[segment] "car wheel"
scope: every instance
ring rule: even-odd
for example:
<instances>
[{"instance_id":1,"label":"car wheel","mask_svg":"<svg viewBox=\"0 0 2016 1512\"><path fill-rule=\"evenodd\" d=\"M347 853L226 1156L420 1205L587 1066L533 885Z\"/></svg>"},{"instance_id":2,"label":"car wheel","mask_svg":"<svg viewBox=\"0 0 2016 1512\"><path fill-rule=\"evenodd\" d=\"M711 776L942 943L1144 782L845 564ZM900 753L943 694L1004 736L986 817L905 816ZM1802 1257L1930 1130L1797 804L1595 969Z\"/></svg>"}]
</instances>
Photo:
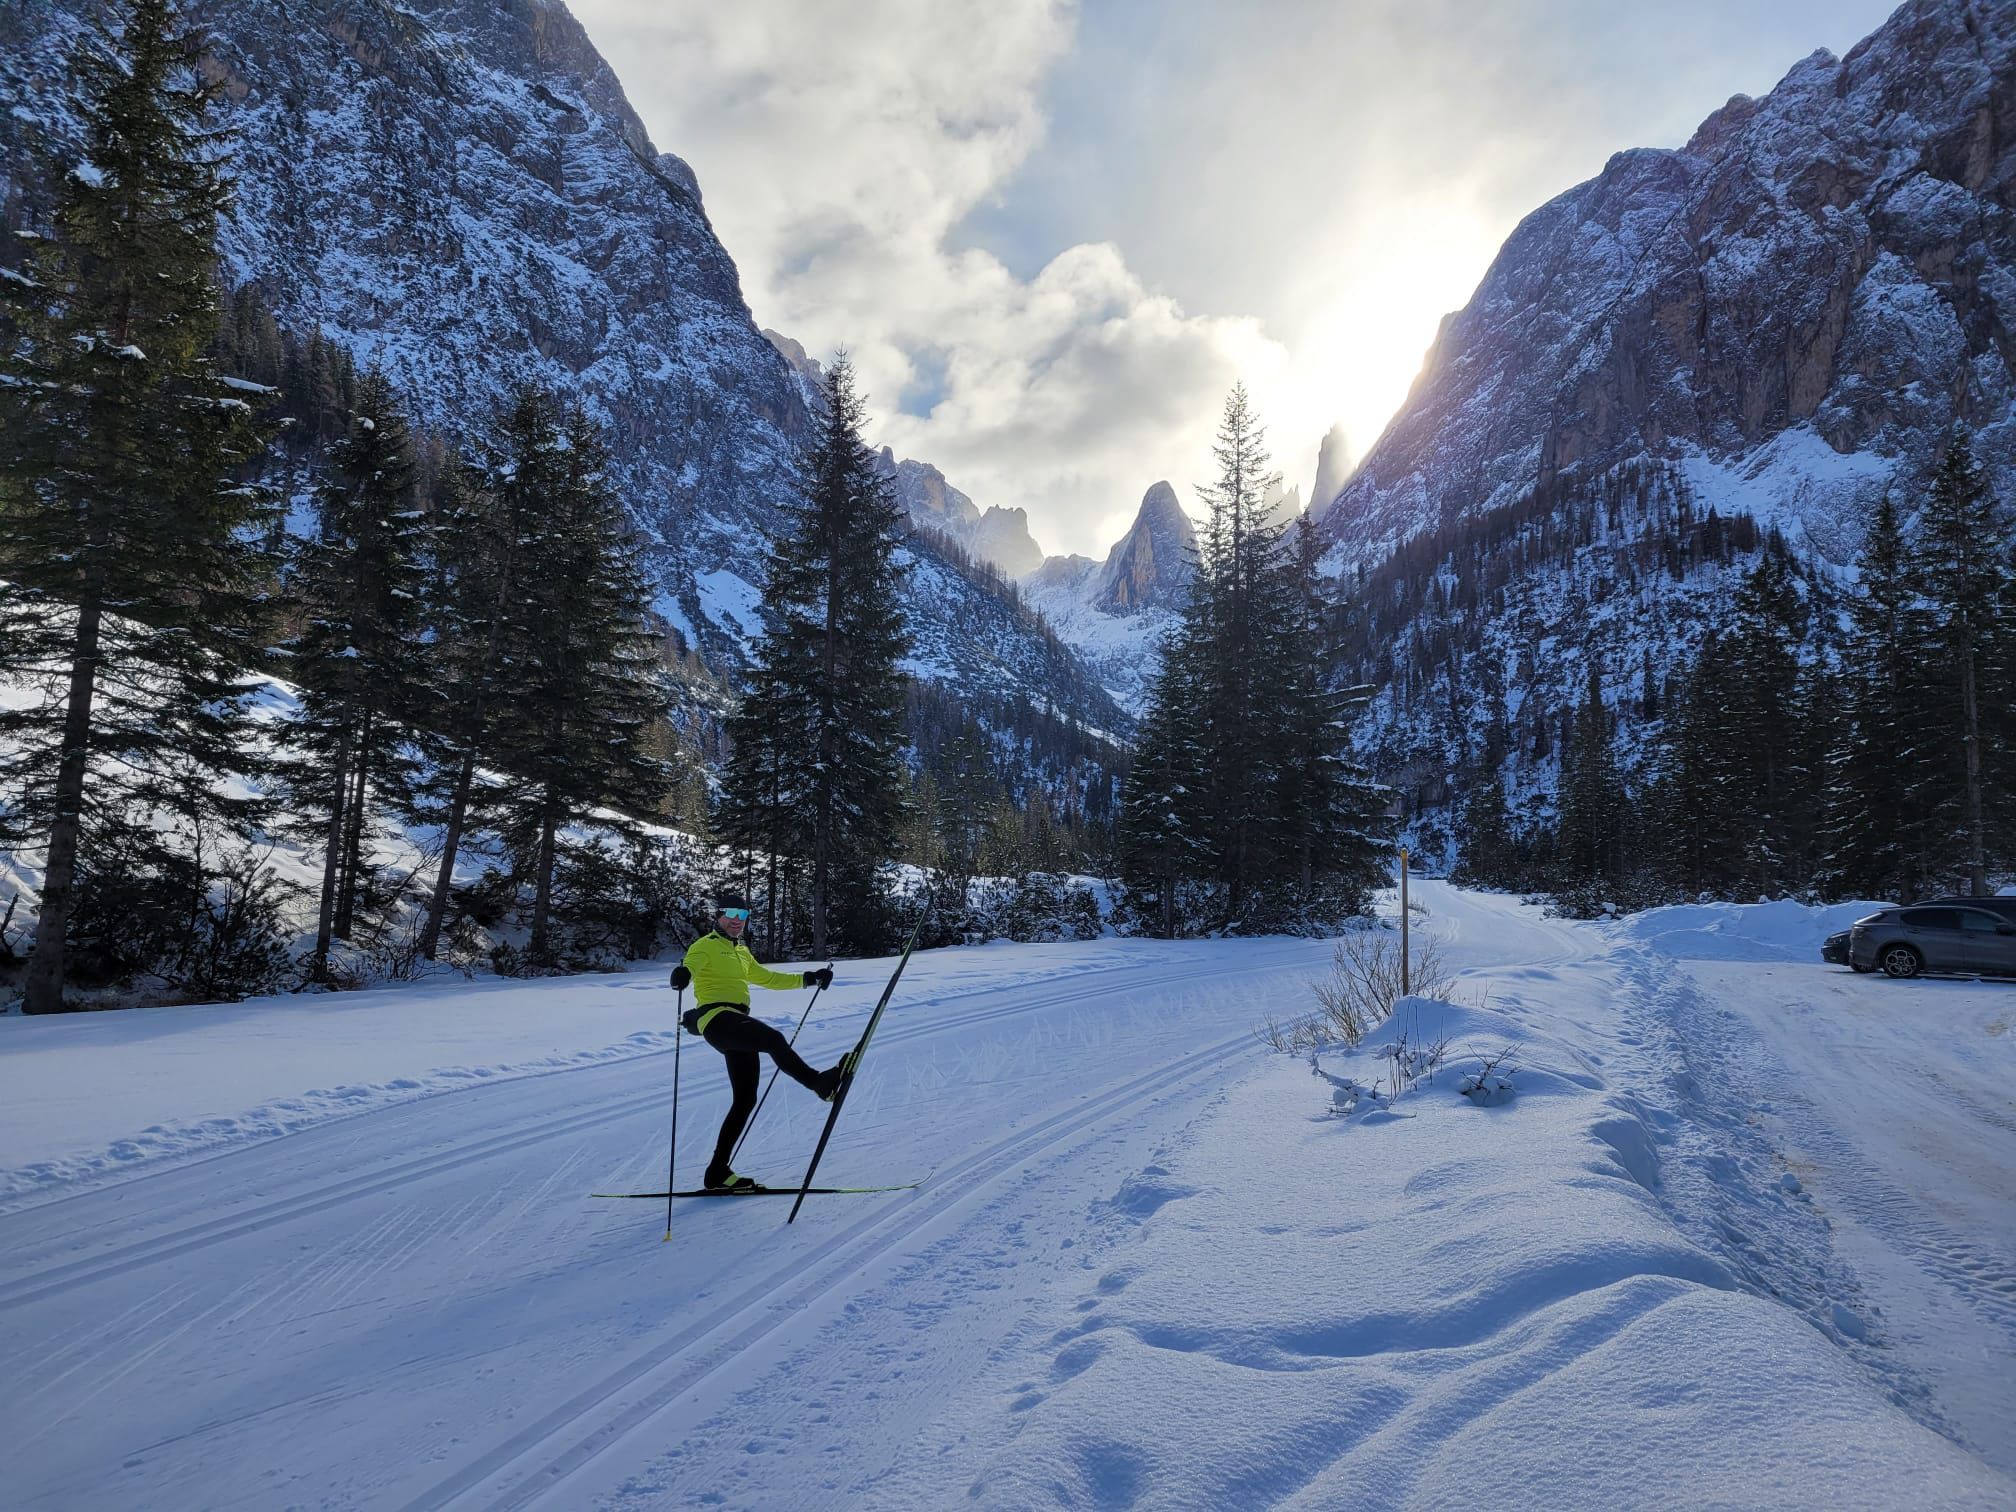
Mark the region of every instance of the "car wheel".
<instances>
[{"instance_id":1,"label":"car wheel","mask_svg":"<svg viewBox=\"0 0 2016 1512\"><path fill-rule=\"evenodd\" d=\"M1887 975L1895 979L1908 979L1917 976L1922 968L1921 956L1912 946L1898 944L1888 947L1881 954L1881 967Z\"/></svg>"}]
</instances>

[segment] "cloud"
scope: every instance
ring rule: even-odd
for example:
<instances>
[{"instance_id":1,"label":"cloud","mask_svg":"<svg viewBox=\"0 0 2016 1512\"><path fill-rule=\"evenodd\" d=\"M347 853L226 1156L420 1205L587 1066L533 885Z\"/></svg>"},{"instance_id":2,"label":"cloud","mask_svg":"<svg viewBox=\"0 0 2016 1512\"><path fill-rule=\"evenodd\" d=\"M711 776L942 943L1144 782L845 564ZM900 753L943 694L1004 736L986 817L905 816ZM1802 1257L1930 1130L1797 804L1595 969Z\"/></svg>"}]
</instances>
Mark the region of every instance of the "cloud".
<instances>
[{"instance_id":1,"label":"cloud","mask_svg":"<svg viewBox=\"0 0 2016 1512\"><path fill-rule=\"evenodd\" d=\"M690 161L758 321L795 337L817 356L846 345L868 388L874 440L935 464L980 504L1025 505L1046 548L1099 553L1119 534L1146 485L1164 476L1192 503L1223 397L1236 379L1251 388L1290 483L1309 484L1320 439L1339 418L1361 456L1409 384L1444 312L1462 305L1516 219L1632 145L1676 145L1733 91L1764 92L1794 60L1822 44L1844 49L1883 18L1892 0L1692 0L1688 7L1634 8L1597 0L1264 0L1235 8L1210 0L1076 6L1065 0L855 0L571 1L660 145Z\"/></svg>"},{"instance_id":2,"label":"cloud","mask_svg":"<svg viewBox=\"0 0 2016 1512\"><path fill-rule=\"evenodd\" d=\"M957 244L956 228L1010 178L1044 136L1041 82L1074 43L1075 9L1056 0L1003 0L984 6L947 6L935 0L872 0L844 5L661 6L636 0L576 0L574 6L659 142L695 167L713 224L737 262L757 321L796 337L815 355L846 346L869 394L874 440L934 463L981 504L1024 505L1046 550L1102 552L1127 525L1145 487L1167 474L1184 494L1207 474L1209 438L1221 400L1237 378L1285 368L1286 352L1247 317L1194 315L1142 281L1113 242L1068 244L1023 278L989 250Z\"/></svg>"}]
</instances>

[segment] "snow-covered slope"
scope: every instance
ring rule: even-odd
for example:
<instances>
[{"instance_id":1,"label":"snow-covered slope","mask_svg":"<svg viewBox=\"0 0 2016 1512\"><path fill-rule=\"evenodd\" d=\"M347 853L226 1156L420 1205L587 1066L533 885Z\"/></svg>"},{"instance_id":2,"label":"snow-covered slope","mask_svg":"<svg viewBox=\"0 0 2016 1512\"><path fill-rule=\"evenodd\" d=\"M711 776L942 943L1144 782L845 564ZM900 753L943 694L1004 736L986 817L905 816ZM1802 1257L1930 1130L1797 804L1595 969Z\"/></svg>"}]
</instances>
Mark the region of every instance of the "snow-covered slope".
<instances>
[{"instance_id":1,"label":"snow-covered slope","mask_svg":"<svg viewBox=\"0 0 2016 1512\"><path fill-rule=\"evenodd\" d=\"M1081 557L1049 558L1020 583L1028 600L1077 652L1124 707L1138 715L1158 661L1157 647L1173 623L1196 569L1196 534L1170 483L1159 481L1146 491L1132 526L1098 566Z\"/></svg>"},{"instance_id":2,"label":"snow-covered slope","mask_svg":"<svg viewBox=\"0 0 2016 1512\"><path fill-rule=\"evenodd\" d=\"M1042 551L1030 534L1026 509L993 505L983 511L964 493L950 484L935 465L910 459L898 461L887 446L880 453L881 469L893 484L896 495L913 521L946 535L971 554L1014 579L1034 569L1045 559Z\"/></svg>"},{"instance_id":3,"label":"snow-covered slope","mask_svg":"<svg viewBox=\"0 0 2016 1512\"><path fill-rule=\"evenodd\" d=\"M1628 779L1642 781L1665 715L1664 696L1687 671L1769 539L1752 518L1703 509L1683 472L1633 466L1544 502L1530 499L1420 536L1358 583L1340 670L1343 681L1377 688L1352 730L1361 757L1403 797L1411 846L1429 865L1448 867L1461 855L1457 816L1471 784L1482 774L1501 779L1518 827L1525 832L1552 822L1566 725L1585 696L1592 663L1617 730L1620 760ZM1840 595L1839 575L1815 558L1792 564L1811 612L1806 627L1817 653Z\"/></svg>"},{"instance_id":4,"label":"snow-covered slope","mask_svg":"<svg viewBox=\"0 0 2016 1512\"><path fill-rule=\"evenodd\" d=\"M664 1046L673 1004L654 974L403 989L292 1003L0 1021L0 1150L40 1165L1 1214L0 1354L10 1365L9 1506L1200 1507L1437 1505L2002 1508L2014 1497L2016 1166L2006 988L1851 977L1808 956L1827 917L1782 906L1575 926L1499 898L1422 885L1423 921L1458 974L1447 1001L1413 999L1356 1051L1275 1057L1250 1032L1255 1018L1298 1011L1329 947L1310 941L1125 942L924 952L912 962L821 1167L840 1183L923 1180L912 1192L813 1200L790 1228L771 1200L680 1204L666 1244L664 1204L589 1199L663 1184L672 1072L681 1063L680 1180L704 1161L727 1093L717 1057ZM775 1180L798 1174L827 1110L787 1084L770 1099L739 1163ZM890 963L845 963L800 1042L819 1063L855 1039ZM1447 1059L1394 1102L1364 1089L1446 1036ZM1462 1078L1510 1044L1512 1093L1477 1106ZM168 1132L192 1155L202 1160L123 1159L125 1143ZM244 1115L317 1098L288 1138ZM1739 963L1686 942L1712 935L1776 954ZM787 1023L803 995L776 993L756 1006Z\"/></svg>"},{"instance_id":5,"label":"snow-covered slope","mask_svg":"<svg viewBox=\"0 0 2016 1512\"><path fill-rule=\"evenodd\" d=\"M1913 480L1954 419L1979 430L1982 455L2006 486L2016 475L2016 8L2000 0L1910 0L1843 60L1816 52L1761 101L1738 96L1707 120L1683 149L1620 152L1601 173L1531 214L1507 241L1467 308L1447 318L1408 401L1336 499L1316 499L1340 564L1375 561L1415 534L1636 460L1659 459L1684 468L1705 507L1744 508L1837 562L1853 555L1866 508L1890 481Z\"/></svg>"},{"instance_id":6,"label":"snow-covered slope","mask_svg":"<svg viewBox=\"0 0 2016 1512\"><path fill-rule=\"evenodd\" d=\"M808 434L806 375L752 324L733 261L712 230L691 169L653 146L610 67L560 0L194 0L185 8L213 39L203 67L223 85L239 204L223 235L227 271L236 284L252 284L288 329L316 331L387 374L424 425L454 433L482 426L511 384L533 379L575 395L607 429L617 478L642 537L664 616L720 663L735 666L755 629L762 540L774 524L795 444ZM96 0L0 5L0 200L11 222L41 202L24 150L38 133L63 141L74 129L64 75L73 44ZM1039 627L989 612L965 577L948 569L907 605L921 640L941 641L986 619L1004 639L988 648L993 667L1041 670L1057 662ZM1035 704L1073 702L1064 689L1036 681L1014 689Z\"/></svg>"}]
</instances>

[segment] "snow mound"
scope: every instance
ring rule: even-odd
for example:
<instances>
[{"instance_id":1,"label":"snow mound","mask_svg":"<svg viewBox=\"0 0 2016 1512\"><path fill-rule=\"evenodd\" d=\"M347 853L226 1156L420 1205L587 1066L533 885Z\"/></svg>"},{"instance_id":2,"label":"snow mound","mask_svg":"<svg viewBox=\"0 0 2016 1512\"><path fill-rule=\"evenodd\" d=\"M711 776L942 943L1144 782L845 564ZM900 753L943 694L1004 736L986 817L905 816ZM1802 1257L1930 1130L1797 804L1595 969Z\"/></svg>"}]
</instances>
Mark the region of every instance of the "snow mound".
<instances>
[{"instance_id":1,"label":"snow mound","mask_svg":"<svg viewBox=\"0 0 2016 1512\"><path fill-rule=\"evenodd\" d=\"M1817 906L1783 900L1753 904L1720 903L1671 905L1628 916L1613 925L1615 935L1645 944L1675 959L1751 961L1811 960L1827 936L1848 927L1856 920L1891 905L1866 900Z\"/></svg>"}]
</instances>

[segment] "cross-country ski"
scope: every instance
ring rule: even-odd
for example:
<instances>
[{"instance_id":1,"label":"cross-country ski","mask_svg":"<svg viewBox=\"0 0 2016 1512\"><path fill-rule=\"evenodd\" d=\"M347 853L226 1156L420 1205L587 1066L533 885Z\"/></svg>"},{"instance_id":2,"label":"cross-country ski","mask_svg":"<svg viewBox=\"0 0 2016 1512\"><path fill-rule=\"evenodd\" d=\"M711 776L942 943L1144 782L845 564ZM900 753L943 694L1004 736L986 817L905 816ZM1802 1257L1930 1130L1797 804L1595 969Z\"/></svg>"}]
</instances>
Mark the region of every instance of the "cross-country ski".
<instances>
[{"instance_id":1,"label":"cross-country ski","mask_svg":"<svg viewBox=\"0 0 2016 1512\"><path fill-rule=\"evenodd\" d=\"M927 908L920 907L900 957L873 1009L856 1045L837 1065L838 1075L826 1098L832 1106L811 1156L799 1194L786 1220L787 1224L795 1220L804 1198L814 1191L811 1184L870 1043L909 963L927 914Z\"/></svg>"},{"instance_id":2,"label":"cross-country ski","mask_svg":"<svg viewBox=\"0 0 2016 1512\"><path fill-rule=\"evenodd\" d=\"M670 1191L610 1193L592 1193L593 1197L611 1199L655 1199L733 1198L743 1196L868 1195L915 1190L921 1183L881 1186L782 1188L747 1185L730 1188L702 1188Z\"/></svg>"}]
</instances>

